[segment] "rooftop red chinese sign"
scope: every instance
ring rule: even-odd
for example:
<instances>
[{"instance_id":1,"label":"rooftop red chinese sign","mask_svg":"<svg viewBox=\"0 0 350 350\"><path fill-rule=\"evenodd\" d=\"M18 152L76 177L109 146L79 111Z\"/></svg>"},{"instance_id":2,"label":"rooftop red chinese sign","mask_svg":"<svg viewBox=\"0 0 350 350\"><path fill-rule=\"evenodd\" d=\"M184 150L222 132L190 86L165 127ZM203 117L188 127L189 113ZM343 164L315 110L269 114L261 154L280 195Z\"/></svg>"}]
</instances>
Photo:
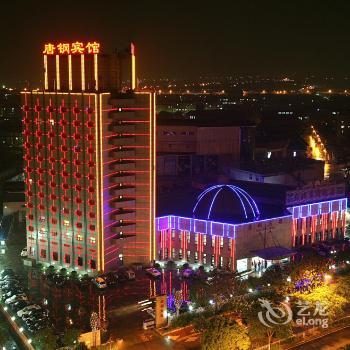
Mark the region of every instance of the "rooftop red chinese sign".
<instances>
[{"instance_id":1,"label":"rooftop red chinese sign","mask_svg":"<svg viewBox=\"0 0 350 350\"><path fill-rule=\"evenodd\" d=\"M100 53L100 43L96 42L97 41L84 43L79 41L71 43L60 43L56 44L48 43L44 46L43 54L48 55L52 55L59 54L57 55L68 54L96 54Z\"/></svg>"}]
</instances>

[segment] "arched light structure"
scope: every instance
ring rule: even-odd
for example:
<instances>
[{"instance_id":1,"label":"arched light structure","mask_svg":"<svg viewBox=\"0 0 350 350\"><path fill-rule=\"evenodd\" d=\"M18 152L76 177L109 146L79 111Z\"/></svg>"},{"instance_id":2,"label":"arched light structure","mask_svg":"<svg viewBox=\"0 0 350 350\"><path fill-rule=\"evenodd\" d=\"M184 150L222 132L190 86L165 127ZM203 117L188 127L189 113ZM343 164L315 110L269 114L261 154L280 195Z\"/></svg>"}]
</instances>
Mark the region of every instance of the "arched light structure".
<instances>
[{"instance_id":1,"label":"arched light structure","mask_svg":"<svg viewBox=\"0 0 350 350\"><path fill-rule=\"evenodd\" d=\"M224 185L215 185L208 188L201 193L197 198L196 203L193 209L193 215L195 215L196 210L198 206L201 202L204 199L208 196L212 196L208 212L207 219L210 220L210 216L215 203L222 192L222 190L226 188L230 190L237 197L240 202L245 218L253 217L254 220L261 216L257 205L253 198L244 190L239 187L232 185Z\"/></svg>"}]
</instances>

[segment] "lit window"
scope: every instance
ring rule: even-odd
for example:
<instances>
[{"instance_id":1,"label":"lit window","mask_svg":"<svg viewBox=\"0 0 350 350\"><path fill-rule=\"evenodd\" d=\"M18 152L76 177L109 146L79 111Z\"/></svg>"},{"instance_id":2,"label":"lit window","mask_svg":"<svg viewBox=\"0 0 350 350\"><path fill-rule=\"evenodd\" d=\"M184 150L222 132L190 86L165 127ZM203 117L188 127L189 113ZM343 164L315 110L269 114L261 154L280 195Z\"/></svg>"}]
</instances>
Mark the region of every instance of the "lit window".
<instances>
[{"instance_id":1,"label":"lit window","mask_svg":"<svg viewBox=\"0 0 350 350\"><path fill-rule=\"evenodd\" d=\"M174 259L175 259L175 248L172 248L171 254L171 258Z\"/></svg>"},{"instance_id":2,"label":"lit window","mask_svg":"<svg viewBox=\"0 0 350 350\"><path fill-rule=\"evenodd\" d=\"M206 264L207 263L206 254L205 252L203 255L203 264Z\"/></svg>"},{"instance_id":3,"label":"lit window","mask_svg":"<svg viewBox=\"0 0 350 350\"><path fill-rule=\"evenodd\" d=\"M63 223L64 226L68 227L70 224L69 220L64 220Z\"/></svg>"},{"instance_id":4,"label":"lit window","mask_svg":"<svg viewBox=\"0 0 350 350\"><path fill-rule=\"evenodd\" d=\"M203 245L206 246L207 242L207 235L203 235Z\"/></svg>"},{"instance_id":5,"label":"lit window","mask_svg":"<svg viewBox=\"0 0 350 350\"><path fill-rule=\"evenodd\" d=\"M220 237L220 247L223 248L223 246L224 242L223 237Z\"/></svg>"},{"instance_id":6,"label":"lit window","mask_svg":"<svg viewBox=\"0 0 350 350\"><path fill-rule=\"evenodd\" d=\"M224 257L220 256L220 265L222 268L223 264L223 258Z\"/></svg>"},{"instance_id":7,"label":"lit window","mask_svg":"<svg viewBox=\"0 0 350 350\"><path fill-rule=\"evenodd\" d=\"M83 239L82 235L77 235L77 241L82 241Z\"/></svg>"},{"instance_id":8,"label":"lit window","mask_svg":"<svg viewBox=\"0 0 350 350\"><path fill-rule=\"evenodd\" d=\"M186 233L187 237L187 243L190 243L190 232L188 232Z\"/></svg>"},{"instance_id":9,"label":"lit window","mask_svg":"<svg viewBox=\"0 0 350 350\"><path fill-rule=\"evenodd\" d=\"M198 235L196 232L195 237L195 244L198 244Z\"/></svg>"},{"instance_id":10,"label":"lit window","mask_svg":"<svg viewBox=\"0 0 350 350\"><path fill-rule=\"evenodd\" d=\"M187 253L187 261L189 261L191 256L191 251L188 250Z\"/></svg>"},{"instance_id":11,"label":"lit window","mask_svg":"<svg viewBox=\"0 0 350 350\"><path fill-rule=\"evenodd\" d=\"M96 242L96 238L94 237L90 237L90 242L91 244L95 244Z\"/></svg>"},{"instance_id":12,"label":"lit window","mask_svg":"<svg viewBox=\"0 0 350 350\"><path fill-rule=\"evenodd\" d=\"M182 249L179 249L179 260L182 260L183 258L183 253Z\"/></svg>"},{"instance_id":13,"label":"lit window","mask_svg":"<svg viewBox=\"0 0 350 350\"><path fill-rule=\"evenodd\" d=\"M195 251L195 263L199 262L198 261L198 253L199 252Z\"/></svg>"},{"instance_id":14,"label":"lit window","mask_svg":"<svg viewBox=\"0 0 350 350\"><path fill-rule=\"evenodd\" d=\"M44 216L40 216L39 219L40 222L45 222L46 218Z\"/></svg>"},{"instance_id":15,"label":"lit window","mask_svg":"<svg viewBox=\"0 0 350 350\"><path fill-rule=\"evenodd\" d=\"M211 245L213 248L215 245L215 236L212 236L212 240Z\"/></svg>"},{"instance_id":16,"label":"lit window","mask_svg":"<svg viewBox=\"0 0 350 350\"><path fill-rule=\"evenodd\" d=\"M171 230L171 236L174 241L175 238L175 230Z\"/></svg>"}]
</instances>

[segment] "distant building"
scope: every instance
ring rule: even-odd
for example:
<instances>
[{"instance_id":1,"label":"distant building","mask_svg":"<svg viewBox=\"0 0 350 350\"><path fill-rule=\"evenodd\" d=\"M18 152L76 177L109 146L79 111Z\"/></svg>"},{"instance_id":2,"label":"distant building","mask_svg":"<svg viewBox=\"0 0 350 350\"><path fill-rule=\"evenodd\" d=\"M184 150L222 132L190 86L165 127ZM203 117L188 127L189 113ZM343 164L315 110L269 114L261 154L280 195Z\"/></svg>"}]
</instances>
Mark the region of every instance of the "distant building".
<instances>
[{"instance_id":1,"label":"distant building","mask_svg":"<svg viewBox=\"0 0 350 350\"><path fill-rule=\"evenodd\" d=\"M170 115L158 118L157 139L157 154L174 154L193 153L199 155L230 155L233 160L248 160L253 159L254 155L255 129L255 118L257 118L254 114L241 107L235 109L223 111L218 110L208 111L192 111L182 118L174 118Z\"/></svg>"}]
</instances>

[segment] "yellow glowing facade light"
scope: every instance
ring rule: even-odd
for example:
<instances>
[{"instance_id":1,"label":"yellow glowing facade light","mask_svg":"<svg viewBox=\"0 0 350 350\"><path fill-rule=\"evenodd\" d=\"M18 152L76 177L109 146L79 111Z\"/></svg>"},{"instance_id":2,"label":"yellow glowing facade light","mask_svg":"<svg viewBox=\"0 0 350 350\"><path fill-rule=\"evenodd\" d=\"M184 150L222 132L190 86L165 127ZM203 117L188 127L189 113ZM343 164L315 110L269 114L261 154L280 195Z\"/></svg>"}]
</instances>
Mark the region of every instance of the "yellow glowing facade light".
<instances>
[{"instance_id":1,"label":"yellow glowing facade light","mask_svg":"<svg viewBox=\"0 0 350 350\"><path fill-rule=\"evenodd\" d=\"M59 90L60 90L60 66L59 55L56 55L56 89Z\"/></svg>"},{"instance_id":2,"label":"yellow glowing facade light","mask_svg":"<svg viewBox=\"0 0 350 350\"><path fill-rule=\"evenodd\" d=\"M49 89L48 88L48 68L47 59L47 55L44 55L44 78L45 82L44 80L45 90Z\"/></svg>"},{"instance_id":3,"label":"yellow glowing facade light","mask_svg":"<svg viewBox=\"0 0 350 350\"><path fill-rule=\"evenodd\" d=\"M71 92L72 88L72 59L71 55L68 55L68 67L69 83L69 89Z\"/></svg>"},{"instance_id":4,"label":"yellow glowing facade light","mask_svg":"<svg viewBox=\"0 0 350 350\"><path fill-rule=\"evenodd\" d=\"M81 55L81 87L84 92L85 89L85 56L83 55Z\"/></svg>"},{"instance_id":5,"label":"yellow glowing facade light","mask_svg":"<svg viewBox=\"0 0 350 350\"><path fill-rule=\"evenodd\" d=\"M98 82L98 54L94 54L94 73L95 85L95 89L97 90L99 89Z\"/></svg>"},{"instance_id":6,"label":"yellow glowing facade light","mask_svg":"<svg viewBox=\"0 0 350 350\"><path fill-rule=\"evenodd\" d=\"M134 90L136 89L136 60L135 51L135 47L133 43L131 43L131 69L132 73L131 80L131 89Z\"/></svg>"}]
</instances>

